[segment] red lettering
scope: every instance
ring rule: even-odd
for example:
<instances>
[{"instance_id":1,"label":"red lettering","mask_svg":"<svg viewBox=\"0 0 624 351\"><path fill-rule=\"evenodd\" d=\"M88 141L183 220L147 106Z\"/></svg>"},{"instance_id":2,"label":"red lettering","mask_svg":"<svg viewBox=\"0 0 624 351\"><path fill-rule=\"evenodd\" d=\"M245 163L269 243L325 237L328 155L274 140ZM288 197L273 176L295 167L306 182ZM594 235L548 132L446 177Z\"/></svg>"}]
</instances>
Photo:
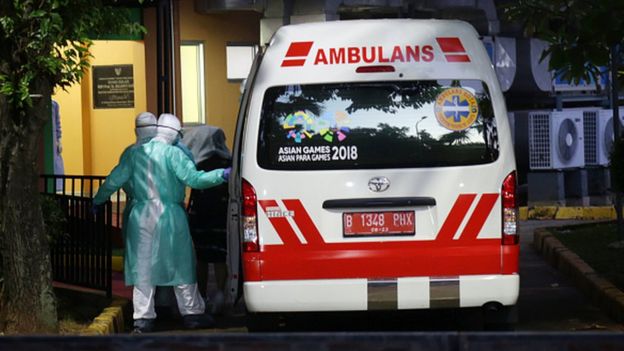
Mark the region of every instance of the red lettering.
<instances>
[{"instance_id":1,"label":"red lettering","mask_svg":"<svg viewBox=\"0 0 624 351\"><path fill-rule=\"evenodd\" d=\"M395 46L393 50L391 61L394 62L399 61L404 62L404 57L400 46Z\"/></svg>"},{"instance_id":2,"label":"red lettering","mask_svg":"<svg viewBox=\"0 0 624 351\"><path fill-rule=\"evenodd\" d=\"M319 49L317 52L314 63L314 65L316 65L320 63L324 64L328 64L327 58L323 50L324 49Z\"/></svg>"},{"instance_id":3,"label":"red lettering","mask_svg":"<svg viewBox=\"0 0 624 351\"><path fill-rule=\"evenodd\" d=\"M414 62L419 62L420 60L420 50L419 46L407 46L405 47L406 51L406 61L409 62L413 61Z\"/></svg>"},{"instance_id":4,"label":"red lettering","mask_svg":"<svg viewBox=\"0 0 624 351\"><path fill-rule=\"evenodd\" d=\"M323 64L352 64L362 62L369 64L376 61L380 63L399 62L432 62L434 59L434 48L430 45L421 46L415 45L393 46L391 56L384 56L384 47L380 46L372 47L355 47L329 48L329 54L322 49L318 50L315 57L314 65Z\"/></svg>"},{"instance_id":5,"label":"red lettering","mask_svg":"<svg viewBox=\"0 0 624 351\"><path fill-rule=\"evenodd\" d=\"M345 48L338 48L340 49L331 48L330 51L330 63L333 64L341 64L345 63Z\"/></svg>"},{"instance_id":6,"label":"red lettering","mask_svg":"<svg viewBox=\"0 0 624 351\"><path fill-rule=\"evenodd\" d=\"M367 56L367 47L363 47L361 48L362 54L362 58L365 63L372 63L374 62L376 57L374 48L370 48L370 57Z\"/></svg>"},{"instance_id":7,"label":"red lettering","mask_svg":"<svg viewBox=\"0 0 624 351\"><path fill-rule=\"evenodd\" d=\"M380 63L385 63L389 62L389 60L388 58L383 56L383 47L379 46L378 48L377 46L378 52L378 59Z\"/></svg>"},{"instance_id":8,"label":"red lettering","mask_svg":"<svg viewBox=\"0 0 624 351\"><path fill-rule=\"evenodd\" d=\"M361 59L359 51L359 48L355 47L349 47L348 50L348 63L358 63Z\"/></svg>"},{"instance_id":9,"label":"red lettering","mask_svg":"<svg viewBox=\"0 0 624 351\"><path fill-rule=\"evenodd\" d=\"M426 62L430 62L433 61L434 58L433 47L429 45L426 45L422 47L422 60Z\"/></svg>"}]
</instances>

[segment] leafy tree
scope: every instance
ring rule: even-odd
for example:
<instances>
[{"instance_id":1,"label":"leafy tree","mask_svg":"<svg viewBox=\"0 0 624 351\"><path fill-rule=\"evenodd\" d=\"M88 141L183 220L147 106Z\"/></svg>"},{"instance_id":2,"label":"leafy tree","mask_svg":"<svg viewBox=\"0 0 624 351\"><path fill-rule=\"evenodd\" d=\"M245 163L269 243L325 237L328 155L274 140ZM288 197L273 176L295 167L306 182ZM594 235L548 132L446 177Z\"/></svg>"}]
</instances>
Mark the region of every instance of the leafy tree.
<instances>
[{"instance_id":1,"label":"leafy tree","mask_svg":"<svg viewBox=\"0 0 624 351\"><path fill-rule=\"evenodd\" d=\"M387 139L402 140L408 139L408 135L409 129L408 127L400 127L392 126L386 123L379 123L376 130L374 134L382 136Z\"/></svg>"},{"instance_id":2,"label":"leafy tree","mask_svg":"<svg viewBox=\"0 0 624 351\"><path fill-rule=\"evenodd\" d=\"M463 129L465 130L457 131L453 131L443 135L440 138L440 142L449 146L454 145L460 145L469 141L470 139L468 134L469 130L467 129Z\"/></svg>"},{"instance_id":3,"label":"leafy tree","mask_svg":"<svg viewBox=\"0 0 624 351\"><path fill-rule=\"evenodd\" d=\"M624 32L624 2L615 0L518 0L505 7L505 12L510 19L522 22L524 26L526 35L541 39L549 43L549 48L543 53L542 58L550 55L549 66L564 78L578 84L582 80L600 82L600 66L608 66L611 61L611 51L614 46L621 43Z\"/></svg>"},{"instance_id":4,"label":"leafy tree","mask_svg":"<svg viewBox=\"0 0 624 351\"><path fill-rule=\"evenodd\" d=\"M624 37L624 0L518 0L504 8L509 19L523 22L527 35L542 39L549 43L549 48L542 54L542 59L550 54L549 67L560 76L578 84L582 80L600 82L600 67L608 67L611 74L611 94L614 122L619 121L618 100L619 86L624 74L620 68L622 50L620 46ZM619 239L624 239L624 226L622 218L621 189L616 189L616 206ZM622 155L620 151L611 155L611 169L624 170L624 158L613 156ZM614 123L614 145L621 147L620 123ZM614 174L613 180L621 179L621 174Z\"/></svg>"},{"instance_id":5,"label":"leafy tree","mask_svg":"<svg viewBox=\"0 0 624 351\"><path fill-rule=\"evenodd\" d=\"M37 159L39 134L51 114L51 93L55 87L64 88L79 81L89 65L89 48L92 43L89 38L106 31L135 32L142 29L138 24L130 24L128 13L100 0L2 0L0 4L0 100L0 256L2 260L4 283L0 298L0 331L7 333L54 333L58 328L55 297L52 290L49 239L45 231L41 208L39 204Z\"/></svg>"}]
</instances>

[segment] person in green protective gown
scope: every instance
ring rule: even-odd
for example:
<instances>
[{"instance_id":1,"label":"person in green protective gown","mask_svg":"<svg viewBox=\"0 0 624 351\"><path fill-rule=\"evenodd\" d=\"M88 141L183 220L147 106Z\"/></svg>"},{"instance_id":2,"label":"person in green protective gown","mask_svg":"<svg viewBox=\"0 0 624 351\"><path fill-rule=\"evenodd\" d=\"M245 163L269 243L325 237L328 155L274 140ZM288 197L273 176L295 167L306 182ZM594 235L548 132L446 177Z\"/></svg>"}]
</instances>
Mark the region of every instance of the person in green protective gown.
<instances>
[{"instance_id":1,"label":"person in green protective gown","mask_svg":"<svg viewBox=\"0 0 624 351\"><path fill-rule=\"evenodd\" d=\"M133 285L134 331L139 333L152 331L156 316L154 305L154 296L157 286L173 286L178 306L186 327L191 328L205 328L214 325L214 320L205 313L205 304L197 288L195 266L195 255L184 208L185 186L197 189L203 189L222 184L229 176L229 170L217 169L210 172L197 171L193 162L180 148L173 146L180 137L181 124L175 115L164 114L159 117L156 136L147 143L130 148L99 189L93 201L96 206L104 203L118 189L131 182L132 192L132 203L126 227L126 238L125 280L127 285Z\"/></svg>"},{"instance_id":2,"label":"person in green protective gown","mask_svg":"<svg viewBox=\"0 0 624 351\"><path fill-rule=\"evenodd\" d=\"M142 112L135 117L135 128L136 142L128 146L122 153L120 157L120 164L130 154L130 150L148 142L156 135L157 127L157 120L154 114L147 112ZM126 241L127 237L125 234L130 212L132 207L132 198L134 193L131 179L122 186L122 188L126 195L126 201L122 216L122 236Z\"/></svg>"}]
</instances>

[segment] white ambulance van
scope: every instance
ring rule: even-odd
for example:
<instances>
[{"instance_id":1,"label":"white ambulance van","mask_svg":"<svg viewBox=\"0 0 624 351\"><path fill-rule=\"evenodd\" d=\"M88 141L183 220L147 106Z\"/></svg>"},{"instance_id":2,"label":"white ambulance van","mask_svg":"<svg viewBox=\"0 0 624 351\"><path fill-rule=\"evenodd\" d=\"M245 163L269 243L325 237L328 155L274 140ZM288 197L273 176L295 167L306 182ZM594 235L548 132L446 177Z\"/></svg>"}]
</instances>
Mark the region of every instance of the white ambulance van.
<instances>
[{"instance_id":1,"label":"white ambulance van","mask_svg":"<svg viewBox=\"0 0 624 351\"><path fill-rule=\"evenodd\" d=\"M516 187L516 168L505 104L492 64L474 28L461 21L433 20L354 20L284 26L277 31L265 51L257 57L243 94L234 144L233 176L230 184L229 235L230 294L237 295L236 287L242 287L246 310L257 316L278 312L394 310L479 307L508 313L516 303L519 292Z\"/></svg>"}]
</instances>

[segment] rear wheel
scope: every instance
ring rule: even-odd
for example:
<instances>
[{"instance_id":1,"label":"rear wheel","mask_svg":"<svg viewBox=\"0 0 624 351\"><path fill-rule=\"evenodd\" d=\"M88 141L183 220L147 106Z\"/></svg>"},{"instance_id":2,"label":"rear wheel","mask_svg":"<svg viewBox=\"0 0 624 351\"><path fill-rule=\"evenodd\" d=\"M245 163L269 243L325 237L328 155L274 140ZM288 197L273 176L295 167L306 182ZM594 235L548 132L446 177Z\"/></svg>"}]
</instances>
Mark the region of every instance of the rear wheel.
<instances>
[{"instance_id":1,"label":"rear wheel","mask_svg":"<svg viewBox=\"0 0 624 351\"><path fill-rule=\"evenodd\" d=\"M501 331L511 331L515 329L515 326L518 320L518 313L516 305L510 306L503 306L497 303L490 304L486 304L483 308L484 330Z\"/></svg>"}]
</instances>

